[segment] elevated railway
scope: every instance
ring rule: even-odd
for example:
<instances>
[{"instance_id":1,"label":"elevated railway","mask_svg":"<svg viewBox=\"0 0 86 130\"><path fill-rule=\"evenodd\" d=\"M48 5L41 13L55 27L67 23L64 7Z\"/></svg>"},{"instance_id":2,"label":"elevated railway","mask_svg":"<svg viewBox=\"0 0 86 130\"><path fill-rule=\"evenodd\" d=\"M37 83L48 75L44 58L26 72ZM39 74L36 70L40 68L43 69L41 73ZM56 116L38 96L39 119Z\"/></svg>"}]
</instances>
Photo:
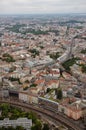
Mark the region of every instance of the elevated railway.
<instances>
[{"instance_id":1,"label":"elevated railway","mask_svg":"<svg viewBox=\"0 0 86 130\"><path fill-rule=\"evenodd\" d=\"M13 106L19 107L20 108L27 109L33 111L34 111L43 115L47 115L46 116L51 118L56 121L58 121L69 128L73 129L74 130L82 130L78 125L73 122L72 122L68 119L67 118L62 116L58 113L56 113L45 108L44 109L39 107L39 106L36 105L36 106L32 104L29 104L18 101L10 100L0 100L0 103L7 103Z\"/></svg>"}]
</instances>

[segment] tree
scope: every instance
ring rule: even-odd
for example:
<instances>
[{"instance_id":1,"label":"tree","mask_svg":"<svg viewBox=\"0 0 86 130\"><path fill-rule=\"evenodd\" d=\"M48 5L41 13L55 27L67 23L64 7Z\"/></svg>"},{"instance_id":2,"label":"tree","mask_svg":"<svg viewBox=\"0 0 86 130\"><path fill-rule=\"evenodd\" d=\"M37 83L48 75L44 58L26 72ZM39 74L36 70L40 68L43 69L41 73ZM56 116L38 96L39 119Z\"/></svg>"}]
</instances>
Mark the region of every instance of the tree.
<instances>
[{"instance_id":1,"label":"tree","mask_svg":"<svg viewBox=\"0 0 86 130\"><path fill-rule=\"evenodd\" d=\"M86 65L82 65L82 72L85 73L86 73Z\"/></svg>"},{"instance_id":2,"label":"tree","mask_svg":"<svg viewBox=\"0 0 86 130\"><path fill-rule=\"evenodd\" d=\"M36 113L30 112L28 118L33 120L31 121L35 124L37 120L37 116Z\"/></svg>"},{"instance_id":3,"label":"tree","mask_svg":"<svg viewBox=\"0 0 86 130\"><path fill-rule=\"evenodd\" d=\"M81 49L81 53L86 54L86 49L82 50Z\"/></svg>"},{"instance_id":4,"label":"tree","mask_svg":"<svg viewBox=\"0 0 86 130\"><path fill-rule=\"evenodd\" d=\"M35 49L31 49L29 50L30 52L31 53L35 55L39 55L39 51Z\"/></svg>"},{"instance_id":5,"label":"tree","mask_svg":"<svg viewBox=\"0 0 86 130\"><path fill-rule=\"evenodd\" d=\"M42 125L40 121L41 120L36 120L36 121L35 125L31 127L31 130L41 130L42 129Z\"/></svg>"},{"instance_id":6,"label":"tree","mask_svg":"<svg viewBox=\"0 0 86 130\"><path fill-rule=\"evenodd\" d=\"M61 100L62 98L62 89L60 88L59 87L56 91L57 95L57 99Z\"/></svg>"},{"instance_id":7,"label":"tree","mask_svg":"<svg viewBox=\"0 0 86 130\"><path fill-rule=\"evenodd\" d=\"M70 66L71 66L77 63L75 62L81 59L77 57L75 58L70 59L66 61L61 65L66 69L66 71L70 72Z\"/></svg>"},{"instance_id":8,"label":"tree","mask_svg":"<svg viewBox=\"0 0 86 130\"><path fill-rule=\"evenodd\" d=\"M37 85L38 84L34 84L34 83L29 86L31 87L36 87Z\"/></svg>"},{"instance_id":9,"label":"tree","mask_svg":"<svg viewBox=\"0 0 86 130\"><path fill-rule=\"evenodd\" d=\"M59 53L59 52L54 53L56 54L52 53L54 54L50 54L50 58L51 58L55 60L60 56Z\"/></svg>"},{"instance_id":10,"label":"tree","mask_svg":"<svg viewBox=\"0 0 86 130\"><path fill-rule=\"evenodd\" d=\"M48 93L52 90L50 88L47 88L47 93Z\"/></svg>"},{"instance_id":11,"label":"tree","mask_svg":"<svg viewBox=\"0 0 86 130\"><path fill-rule=\"evenodd\" d=\"M17 130L23 130L25 129L21 126L17 126L16 129Z\"/></svg>"},{"instance_id":12,"label":"tree","mask_svg":"<svg viewBox=\"0 0 86 130\"><path fill-rule=\"evenodd\" d=\"M45 47L43 46L38 46L42 49Z\"/></svg>"},{"instance_id":13,"label":"tree","mask_svg":"<svg viewBox=\"0 0 86 130\"><path fill-rule=\"evenodd\" d=\"M11 55L7 53L4 53L3 56L3 60L7 62L15 62L15 61Z\"/></svg>"},{"instance_id":14,"label":"tree","mask_svg":"<svg viewBox=\"0 0 86 130\"><path fill-rule=\"evenodd\" d=\"M8 113L10 109L10 106L7 104L3 104L0 106L2 110L2 117L8 117Z\"/></svg>"},{"instance_id":15,"label":"tree","mask_svg":"<svg viewBox=\"0 0 86 130\"><path fill-rule=\"evenodd\" d=\"M5 130L5 127L3 125L1 129L0 127L1 130Z\"/></svg>"},{"instance_id":16,"label":"tree","mask_svg":"<svg viewBox=\"0 0 86 130\"><path fill-rule=\"evenodd\" d=\"M43 129L41 130L49 130L49 125L45 123L43 126Z\"/></svg>"},{"instance_id":17,"label":"tree","mask_svg":"<svg viewBox=\"0 0 86 130\"><path fill-rule=\"evenodd\" d=\"M14 130L16 129L11 126L7 126L9 127L5 130Z\"/></svg>"}]
</instances>

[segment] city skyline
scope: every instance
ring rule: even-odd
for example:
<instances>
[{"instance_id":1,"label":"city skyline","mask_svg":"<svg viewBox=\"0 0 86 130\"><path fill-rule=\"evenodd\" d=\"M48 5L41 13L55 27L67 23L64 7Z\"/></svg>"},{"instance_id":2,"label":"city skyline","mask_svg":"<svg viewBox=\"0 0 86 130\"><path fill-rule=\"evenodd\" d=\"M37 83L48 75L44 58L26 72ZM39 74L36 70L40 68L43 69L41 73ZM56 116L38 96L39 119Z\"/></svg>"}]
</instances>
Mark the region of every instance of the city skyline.
<instances>
[{"instance_id":1,"label":"city skyline","mask_svg":"<svg viewBox=\"0 0 86 130\"><path fill-rule=\"evenodd\" d=\"M32 0L1 0L0 3L0 14L48 14L53 13L51 14L58 13L56 14L61 13L86 13L86 1L84 0L75 0L77 1L73 0L72 1L70 0L34 0L36 1Z\"/></svg>"}]
</instances>

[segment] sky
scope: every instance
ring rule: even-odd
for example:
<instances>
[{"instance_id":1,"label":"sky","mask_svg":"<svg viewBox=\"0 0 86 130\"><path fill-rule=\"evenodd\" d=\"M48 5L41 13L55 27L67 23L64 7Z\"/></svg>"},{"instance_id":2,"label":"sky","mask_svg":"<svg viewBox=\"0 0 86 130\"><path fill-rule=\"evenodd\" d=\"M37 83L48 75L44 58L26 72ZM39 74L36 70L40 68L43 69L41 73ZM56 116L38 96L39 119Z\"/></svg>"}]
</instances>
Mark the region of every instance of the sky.
<instances>
[{"instance_id":1,"label":"sky","mask_svg":"<svg viewBox=\"0 0 86 130\"><path fill-rule=\"evenodd\" d=\"M63 13L61 14L66 13L86 13L86 0L0 0L0 14L52 14L54 13L56 14Z\"/></svg>"}]
</instances>

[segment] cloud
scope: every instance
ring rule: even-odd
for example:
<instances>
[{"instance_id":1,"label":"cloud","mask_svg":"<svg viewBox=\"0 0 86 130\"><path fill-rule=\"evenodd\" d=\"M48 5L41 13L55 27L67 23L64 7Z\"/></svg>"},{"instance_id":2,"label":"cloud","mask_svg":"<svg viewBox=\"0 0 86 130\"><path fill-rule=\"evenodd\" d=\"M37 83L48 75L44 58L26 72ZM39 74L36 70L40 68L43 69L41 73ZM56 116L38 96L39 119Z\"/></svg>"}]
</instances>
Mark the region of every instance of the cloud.
<instances>
[{"instance_id":1,"label":"cloud","mask_svg":"<svg viewBox=\"0 0 86 130\"><path fill-rule=\"evenodd\" d=\"M3 14L23 14L28 13L26 14L33 13L86 13L86 0L0 0L0 13Z\"/></svg>"}]
</instances>

